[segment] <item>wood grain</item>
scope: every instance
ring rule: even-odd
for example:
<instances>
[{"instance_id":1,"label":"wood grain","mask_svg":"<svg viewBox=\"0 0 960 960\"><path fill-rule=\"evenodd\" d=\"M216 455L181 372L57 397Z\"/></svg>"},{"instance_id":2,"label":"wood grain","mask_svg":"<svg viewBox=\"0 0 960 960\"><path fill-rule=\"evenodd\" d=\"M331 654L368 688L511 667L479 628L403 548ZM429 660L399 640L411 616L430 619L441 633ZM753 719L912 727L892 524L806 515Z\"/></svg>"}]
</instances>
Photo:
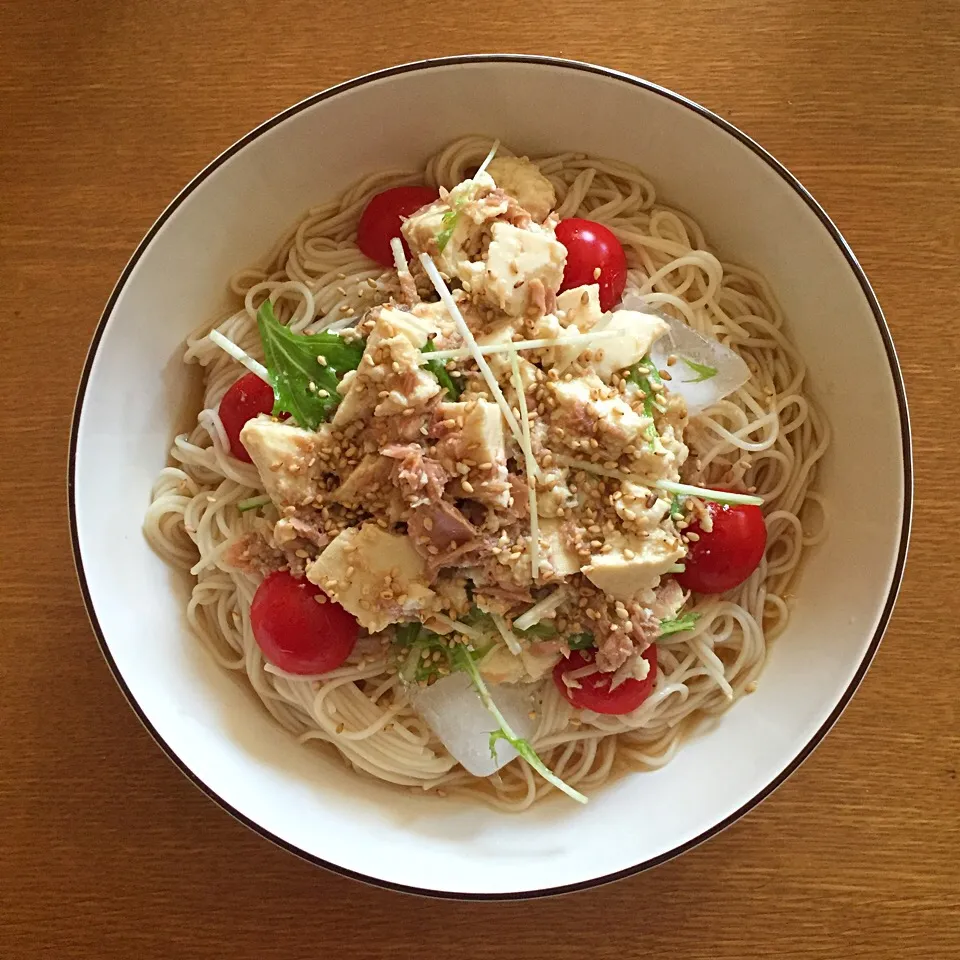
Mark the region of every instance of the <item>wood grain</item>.
<instances>
[{"instance_id":1,"label":"wood grain","mask_svg":"<svg viewBox=\"0 0 960 960\"><path fill-rule=\"evenodd\" d=\"M752 3L622 0L590 5L561 0L420 3L362 0L349 3L108 0L0 1L0 266L5 287L0 422L0 958L340 957L613 958L632 957L921 958L960 957L960 752L958 628L949 600L960 593L959 520L947 500L960 488L960 428L955 414L960 334L960 7L955 0L762 0ZM97 650L75 585L66 526L64 479L71 404L83 357L103 303L131 250L168 200L203 164L256 123L315 90L363 72L412 58L493 50L552 54L604 63L673 87L733 120L785 162L827 207L870 273L897 340L911 400L917 457L917 505L911 558L900 603L875 665L836 729L797 774L761 807L708 844L650 873L569 899L500 905L435 903L368 888L312 868L266 843L216 809L165 760L125 705Z\"/></svg>"}]
</instances>

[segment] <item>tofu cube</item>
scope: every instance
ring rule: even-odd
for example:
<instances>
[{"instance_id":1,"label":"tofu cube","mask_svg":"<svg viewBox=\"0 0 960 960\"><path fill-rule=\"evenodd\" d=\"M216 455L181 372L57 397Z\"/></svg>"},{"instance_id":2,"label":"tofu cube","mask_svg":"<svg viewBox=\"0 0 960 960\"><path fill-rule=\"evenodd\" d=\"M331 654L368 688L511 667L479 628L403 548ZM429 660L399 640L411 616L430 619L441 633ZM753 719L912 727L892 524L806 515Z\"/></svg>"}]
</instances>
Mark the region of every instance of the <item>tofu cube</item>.
<instances>
[{"instance_id":1,"label":"tofu cube","mask_svg":"<svg viewBox=\"0 0 960 960\"><path fill-rule=\"evenodd\" d=\"M495 222L492 227L492 239L487 252L486 270L472 281L475 287L481 287L488 302L512 316L521 316L527 311L531 281L539 280L547 292L555 292L561 284L566 258L566 250L548 231L537 228L522 229L504 222Z\"/></svg>"},{"instance_id":2,"label":"tofu cube","mask_svg":"<svg viewBox=\"0 0 960 960\"><path fill-rule=\"evenodd\" d=\"M498 404L483 400L473 400L466 402L451 402L438 404L437 418L457 421L458 427L452 430L445 439L444 445L457 461L471 460L478 464L503 462L506 458L502 418Z\"/></svg>"},{"instance_id":3,"label":"tofu cube","mask_svg":"<svg viewBox=\"0 0 960 960\"><path fill-rule=\"evenodd\" d=\"M591 582L609 596L626 602L634 599L646 589L656 586L659 578L684 556L686 551L679 538L658 529L643 537L624 537L621 543L607 554L595 554L582 570ZM631 551L631 556L627 557L626 550Z\"/></svg>"},{"instance_id":4,"label":"tofu cube","mask_svg":"<svg viewBox=\"0 0 960 960\"><path fill-rule=\"evenodd\" d=\"M564 578L580 572L581 562L579 554L568 545L560 533L562 520L548 517L541 517L539 521L540 540L542 549L540 567L542 573L557 578Z\"/></svg>"},{"instance_id":5,"label":"tofu cube","mask_svg":"<svg viewBox=\"0 0 960 960\"><path fill-rule=\"evenodd\" d=\"M413 619L431 603L436 594L427 586L428 578L426 565L407 536L387 532L376 524L367 522L358 528L348 528L339 534L307 569L307 578L322 588L326 594L355 616L362 626L372 633L382 630L391 623Z\"/></svg>"},{"instance_id":6,"label":"tofu cube","mask_svg":"<svg viewBox=\"0 0 960 960\"><path fill-rule=\"evenodd\" d=\"M325 424L313 432L263 416L248 421L241 430L240 438L258 471L266 492L276 505L302 505L317 495L324 487L320 481L334 472L331 463L338 447Z\"/></svg>"},{"instance_id":7,"label":"tofu cube","mask_svg":"<svg viewBox=\"0 0 960 960\"><path fill-rule=\"evenodd\" d=\"M623 331L623 336L604 338L592 347L593 359L589 365L601 380L609 382L615 372L631 366L641 360L649 351L653 343L668 331L668 324L660 316L629 310L619 310L610 315L609 321L603 326L604 332Z\"/></svg>"},{"instance_id":8,"label":"tofu cube","mask_svg":"<svg viewBox=\"0 0 960 960\"><path fill-rule=\"evenodd\" d=\"M617 459L626 447L640 444L643 440L644 432L651 421L644 413L638 412L621 396L593 375L589 375L568 381L549 381L547 387L556 403L555 422L558 412L564 421L565 433L564 441L573 449L579 449L581 444L595 438L601 451L611 459Z\"/></svg>"},{"instance_id":9,"label":"tofu cube","mask_svg":"<svg viewBox=\"0 0 960 960\"><path fill-rule=\"evenodd\" d=\"M590 284L566 290L557 296L557 314L567 335L577 335L588 332L596 325L603 315L599 303L599 288L597 284ZM587 348L581 343L572 345L555 347L551 358L552 364L560 374Z\"/></svg>"},{"instance_id":10,"label":"tofu cube","mask_svg":"<svg viewBox=\"0 0 960 960\"><path fill-rule=\"evenodd\" d=\"M367 342L367 349L371 350L384 341L399 336L406 338L412 346L419 350L425 346L429 334L436 326L424 317L419 316L412 312L400 310L392 307L382 307Z\"/></svg>"},{"instance_id":11,"label":"tofu cube","mask_svg":"<svg viewBox=\"0 0 960 960\"><path fill-rule=\"evenodd\" d=\"M358 369L345 375L338 388L343 398L333 418L333 426L340 427L373 414L382 417L397 414L408 408L420 408L441 390L435 378L420 366L420 350L414 341L426 344L426 324L407 313L402 323L380 318L374 331L369 338ZM379 397L382 391L388 392L385 398ZM390 311L397 315L401 311Z\"/></svg>"}]
</instances>

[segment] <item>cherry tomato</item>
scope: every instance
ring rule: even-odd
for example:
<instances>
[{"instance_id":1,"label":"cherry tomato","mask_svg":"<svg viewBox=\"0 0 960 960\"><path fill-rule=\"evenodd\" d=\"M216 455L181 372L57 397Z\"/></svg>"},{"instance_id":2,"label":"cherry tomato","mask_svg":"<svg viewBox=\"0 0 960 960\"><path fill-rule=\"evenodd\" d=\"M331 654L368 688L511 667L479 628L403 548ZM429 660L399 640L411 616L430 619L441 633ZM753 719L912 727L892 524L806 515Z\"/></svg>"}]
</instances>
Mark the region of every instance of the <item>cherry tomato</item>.
<instances>
[{"instance_id":1,"label":"cherry tomato","mask_svg":"<svg viewBox=\"0 0 960 960\"><path fill-rule=\"evenodd\" d=\"M570 218L560 221L556 228L556 239L567 248L567 259L560 291L595 283L599 284L599 297L601 310L608 311L620 301L626 284L627 272L627 262L623 248L613 233L605 226L585 219ZM595 276L597 268L601 273Z\"/></svg>"},{"instance_id":2,"label":"cherry tomato","mask_svg":"<svg viewBox=\"0 0 960 960\"><path fill-rule=\"evenodd\" d=\"M657 677L657 661L656 646L652 644L641 655L649 665L648 675L642 680L631 678L624 681L615 688L611 689L612 673L597 673L579 678L580 687L571 688L564 683L563 676L567 673L593 663L595 659L595 650L573 651L568 659L560 661L553 670L554 681L562 696L577 709L588 709L600 714L617 715L626 714L636 709L652 692Z\"/></svg>"},{"instance_id":3,"label":"cherry tomato","mask_svg":"<svg viewBox=\"0 0 960 960\"><path fill-rule=\"evenodd\" d=\"M682 561L686 569L675 577L682 587L698 593L711 594L721 593L736 587L748 578L761 562L766 546L767 534L762 511L756 505L726 505L710 502L705 505L712 519L712 531L706 534L696 522L686 531L697 534L699 539L689 544L687 557Z\"/></svg>"},{"instance_id":4,"label":"cherry tomato","mask_svg":"<svg viewBox=\"0 0 960 960\"><path fill-rule=\"evenodd\" d=\"M402 186L389 189L375 195L368 203L360 217L357 242L360 249L366 256L387 267L394 267L394 260L390 244L391 238L402 237L400 228L402 219L408 217L422 207L437 200L440 195L435 188L423 186ZM411 253L404 240L403 245L408 259Z\"/></svg>"},{"instance_id":5,"label":"cherry tomato","mask_svg":"<svg viewBox=\"0 0 960 960\"><path fill-rule=\"evenodd\" d=\"M289 572L279 571L269 575L259 586L252 601L250 614L254 637L265 658L280 669L296 674L324 673L341 666L353 649L360 628L354 617L333 601L318 603L315 598L323 593L320 588L307 580L294 578Z\"/></svg>"},{"instance_id":6,"label":"cherry tomato","mask_svg":"<svg viewBox=\"0 0 960 960\"><path fill-rule=\"evenodd\" d=\"M236 381L227 391L220 402L219 415L228 438L232 455L239 460L250 463L251 458L240 439L240 432L247 421L263 413L270 413L274 405L274 395L272 387L255 374L248 373Z\"/></svg>"}]
</instances>

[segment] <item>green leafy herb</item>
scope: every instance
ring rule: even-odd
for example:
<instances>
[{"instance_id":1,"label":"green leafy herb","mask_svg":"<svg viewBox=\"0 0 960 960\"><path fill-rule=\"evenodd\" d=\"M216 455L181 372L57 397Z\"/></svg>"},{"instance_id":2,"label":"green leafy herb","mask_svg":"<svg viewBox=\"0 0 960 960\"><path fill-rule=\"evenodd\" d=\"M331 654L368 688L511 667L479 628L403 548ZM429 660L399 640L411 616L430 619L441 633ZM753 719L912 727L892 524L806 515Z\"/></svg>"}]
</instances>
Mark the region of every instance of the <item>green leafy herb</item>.
<instances>
[{"instance_id":1,"label":"green leafy herb","mask_svg":"<svg viewBox=\"0 0 960 960\"><path fill-rule=\"evenodd\" d=\"M395 631L394 643L401 679L407 682L425 683L436 679L445 672L449 672L452 668L449 646L445 638L427 629L417 622L410 622L398 626ZM439 651L440 657L433 657Z\"/></svg>"},{"instance_id":2,"label":"green leafy herb","mask_svg":"<svg viewBox=\"0 0 960 960\"><path fill-rule=\"evenodd\" d=\"M580 803L587 803L587 798L558 777L544 764L528 741L516 735L494 702L474 660L463 644L454 646L451 656L454 667L467 673L482 703L498 724L499 729L490 732L489 745L492 756L496 757L496 743L500 740L504 740L513 746L519 755L548 782Z\"/></svg>"},{"instance_id":3,"label":"green leafy herb","mask_svg":"<svg viewBox=\"0 0 960 960\"><path fill-rule=\"evenodd\" d=\"M675 520L683 518L685 513L683 505L686 498L678 494L673 494L671 498L670 511L671 518Z\"/></svg>"},{"instance_id":4,"label":"green leafy herb","mask_svg":"<svg viewBox=\"0 0 960 960\"><path fill-rule=\"evenodd\" d=\"M333 333L296 334L278 321L268 299L261 306L256 316L268 371L275 396L274 415L285 412L294 416L301 427L314 430L329 417L340 401L337 386L343 374L358 367L364 351L363 341L347 342ZM325 365L317 359L321 356L326 360Z\"/></svg>"},{"instance_id":5,"label":"green leafy herb","mask_svg":"<svg viewBox=\"0 0 960 960\"><path fill-rule=\"evenodd\" d=\"M571 635L566 642L570 650L583 650L592 648L595 644L595 639L593 634L589 632L584 632Z\"/></svg>"},{"instance_id":6,"label":"green leafy herb","mask_svg":"<svg viewBox=\"0 0 960 960\"><path fill-rule=\"evenodd\" d=\"M455 382L446 369L443 361L437 360L428 360L424 365L437 379L441 387L446 389L451 400L457 400L461 393L461 388ZM433 341L428 341L421 351L423 353L428 353L435 352L436 348Z\"/></svg>"},{"instance_id":7,"label":"green leafy herb","mask_svg":"<svg viewBox=\"0 0 960 960\"><path fill-rule=\"evenodd\" d=\"M420 632L423 628L419 622L414 621L400 624L395 630L395 642L402 647L408 647L415 642Z\"/></svg>"},{"instance_id":8,"label":"green leafy herb","mask_svg":"<svg viewBox=\"0 0 960 960\"><path fill-rule=\"evenodd\" d=\"M262 495L237 502L238 511L242 513L267 505L271 502L270 497L266 495Z\"/></svg>"},{"instance_id":9,"label":"green leafy herb","mask_svg":"<svg viewBox=\"0 0 960 960\"><path fill-rule=\"evenodd\" d=\"M441 219L441 230L437 237L437 242L438 252L442 253L449 242L456 228L458 217L458 210L455 208L444 213Z\"/></svg>"},{"instance_id":10,"label":"green leafy herb","mask_svg":"<svg viewBox=\"0 0 960 960\"><path fill-rule=\"evenodd\" d=\"M478 625L489 621L489 614L480 610L478 606L473 605L468 612L460 620L468 625ZM472 584L468 581L467 586L472 592Z\"/></svg>"},{"instance_id":11,"label":"green leafy herb","mask_svg":"<svg viewBox=\"0 0 960 960\"><path fill-rule=\"evenodd\" d=\"M557 631L555 625L549 621L544 620L537 623L525 630L514 628L514 632L523 638L540 639L548 639L556 636Z\"/></svg>"},{"instance_id":12,"label":"green leafy herb","mask_svg":"<svg viewBox=\"0 0 960 960\"><path fill-rule=\"evenodd\" d=\"M699 363L688 358L684 357L680 359L697 375L695 378L682 381L688 383L698 383L708 380L717 375L718 369L708 365Z\"/></svg>"},{"instance_id":13,"label":"green leafy herb","mask_svg":"<svg viewBox=\"0 0 960 960\"><path fill-rule=\"evenodd\" d=\"M672 619L664 620L660 621L660 637L667 636L676 633L692 630L701 616L700 613L692 611Z\"/></svg>"},{"instance_id":14,"label":"green leafy herb","mask_svg":"<svg viewBox=\"0 0 960 960\"><path fill-rule=\"evenodd\" d=\"M645 431L647 439L651 446L655 446L658 435L653 420L656 413L663 412L663 407L658 401L658 391L653 384L662 385L662 379L651 358L647 356L630 368L628 379L635 383L644 394L643 408L645 415L652 420Z\"/></svg>"}]
</instances>

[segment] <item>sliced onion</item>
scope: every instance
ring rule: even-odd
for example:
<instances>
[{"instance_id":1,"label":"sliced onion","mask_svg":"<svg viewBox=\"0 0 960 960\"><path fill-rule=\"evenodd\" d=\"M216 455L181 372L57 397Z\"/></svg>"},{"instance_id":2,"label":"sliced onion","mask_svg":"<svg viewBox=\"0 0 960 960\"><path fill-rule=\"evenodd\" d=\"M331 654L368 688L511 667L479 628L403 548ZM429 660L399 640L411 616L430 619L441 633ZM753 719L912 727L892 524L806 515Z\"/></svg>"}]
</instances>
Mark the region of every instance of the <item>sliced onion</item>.
<instances>
[{"instance_id":1,"label":"sliced onion","mask_svg":"<svg viewBox=\"0 0 960 960\"><path fill-rule=\"evenodd\" d=\"M670 329L651 346L650 356L658 370L669 370L671 379L664 384L669 392L683 397L690 415L696 414L733 392L749 380L750 372L746 364L734 351L695 330L684 322L659 311L653 311L663 318ZM641 296L626 296L619 307L650 313L650 308ZM667 361L672 355L677 360L670 366Z\"/></svg>"},{"instance_id":2,"label":"sliced onion","mask_svg":"<svg viewBox=\"0 0 960 960\"><path fill-rule=\"evenodd\" d=\"M489 776L519 755L512 745L501 739L495 744L496 758L491 755L489 744L490 733L499 729L498 723L484 706L466 673L454 673L427 687L418 688L412 695L413 706L438 737L449 752L469 773L479 777ZM488 689L495 703L518 737L528 738L534 733L535 723L529 715L534 703L528 689L522 687L489 684Z\"/></svg>"}]
</instances>

